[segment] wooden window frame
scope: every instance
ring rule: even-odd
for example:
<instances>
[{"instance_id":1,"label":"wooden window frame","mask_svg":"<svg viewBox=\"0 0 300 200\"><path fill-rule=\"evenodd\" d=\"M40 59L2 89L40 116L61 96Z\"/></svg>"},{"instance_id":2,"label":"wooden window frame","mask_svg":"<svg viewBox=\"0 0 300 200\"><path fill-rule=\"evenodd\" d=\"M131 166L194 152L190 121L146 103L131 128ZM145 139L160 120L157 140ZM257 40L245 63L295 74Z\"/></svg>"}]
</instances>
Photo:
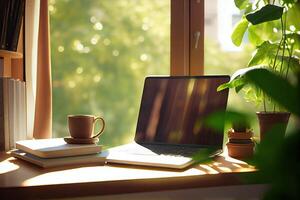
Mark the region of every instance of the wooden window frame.
<instances>
[{"instance_id":1,"label":"wooden window frame","mask_svg":"<svg viewBox=\"0 0 300 200\"><path fill-rule=\"evenodd\" d=\"M170 72L171 76L187 76L204 75L204 0L171 0L171 58L170 60L171 68ZM196 32L200 32L200 35L197 39ZM197 47L196 49L196 44L198 41Z\"/></svg>"}]
</instances>

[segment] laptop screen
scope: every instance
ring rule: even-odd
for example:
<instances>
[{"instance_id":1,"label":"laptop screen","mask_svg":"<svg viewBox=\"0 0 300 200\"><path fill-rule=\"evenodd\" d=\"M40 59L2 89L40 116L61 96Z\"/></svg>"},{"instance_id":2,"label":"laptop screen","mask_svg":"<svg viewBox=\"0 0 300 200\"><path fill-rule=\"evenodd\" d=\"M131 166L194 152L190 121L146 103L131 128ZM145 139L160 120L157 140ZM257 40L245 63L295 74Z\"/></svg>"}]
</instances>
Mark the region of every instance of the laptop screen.
<instances>
[{"instance_id":1,"label":"laptop screen","mask_svg":"<svg viewBox=\"0 0 300 200\"><path fill-rule=\"evenodd\" d=\"M227 103L228 89L217 93L217 86L230 80L230 76L199 76L197 77L147 77L145 80L135 137L135 141L139 143L162 143L173 144L206 145L222 146L223 140L223 132L218 132L208 127L203 124L203 119L210 114L219 111L225 111Z\"/></svg>"}]
</instances>

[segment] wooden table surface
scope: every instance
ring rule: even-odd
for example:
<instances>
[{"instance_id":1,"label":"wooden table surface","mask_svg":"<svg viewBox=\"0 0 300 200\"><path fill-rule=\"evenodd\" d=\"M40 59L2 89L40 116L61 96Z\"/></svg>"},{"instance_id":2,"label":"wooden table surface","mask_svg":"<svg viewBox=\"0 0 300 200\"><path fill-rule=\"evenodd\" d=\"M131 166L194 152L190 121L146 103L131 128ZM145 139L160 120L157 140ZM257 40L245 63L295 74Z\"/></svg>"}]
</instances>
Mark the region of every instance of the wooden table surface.
<instances>
[{"instance_id":1,"label":"wooden table surface","mask_svg":"<svg viewBox=\"0 0 300 200\"><path fill-rule=\"evenodd\" d=\"M120 165L104 165L100 166L92 165L65 167L45 169L40 168L34 165L12 157L7 153L2 152L0 155L0 199L13 199L13 197L31 198L36 197L42 198L63 197L116 194L168 190L203 187L226 186L231 185L244 184L241 175L250 175L256 172L255 168L242 161L231 158L227 156L217 156L214 161L207 164L201 164L185 170L180 171L132 166Z\"/></svg>"}]
</instances>

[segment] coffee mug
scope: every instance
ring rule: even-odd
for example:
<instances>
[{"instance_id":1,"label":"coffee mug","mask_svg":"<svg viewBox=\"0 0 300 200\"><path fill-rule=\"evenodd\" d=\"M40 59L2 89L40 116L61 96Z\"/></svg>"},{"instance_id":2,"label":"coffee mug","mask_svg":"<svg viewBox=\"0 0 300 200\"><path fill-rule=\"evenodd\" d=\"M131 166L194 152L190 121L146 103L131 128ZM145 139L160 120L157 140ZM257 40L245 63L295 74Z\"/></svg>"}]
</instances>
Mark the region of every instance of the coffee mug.
<instances>
[{"instance_id":1,"label":"coffee mug","mask_svg":"<svg viewBox=\"0 0 300 200\"><path fill-rule=\"evenodd\" d=\"M105 122L103 118L94 116L92 115L68 115L68 125L70 134L72 138L79 139L83 139L94 138L98 137L103 133L105 126ZM94 127L95 124L98 120L101 121L102 125L102 127L100 131L95 135L93 137Z\"/></svg>"}]
</instances>

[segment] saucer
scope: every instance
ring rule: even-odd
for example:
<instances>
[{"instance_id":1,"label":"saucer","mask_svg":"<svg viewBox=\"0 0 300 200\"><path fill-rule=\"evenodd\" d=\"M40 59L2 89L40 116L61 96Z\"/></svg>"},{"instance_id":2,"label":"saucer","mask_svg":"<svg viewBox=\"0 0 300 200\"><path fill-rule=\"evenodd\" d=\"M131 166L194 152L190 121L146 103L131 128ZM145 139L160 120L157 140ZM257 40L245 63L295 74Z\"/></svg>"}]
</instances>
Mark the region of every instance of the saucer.
<instances>
[{"instance_id":1,"label":"saucer","mask_svg":"<svg viewBox=\"0 0 300 200\"><path fill-rule=\"evenodd\" d=\"M66 143L71 144L95 144L99 142L99 139L97 138L82 138L84 139L79 138L65 137L64 140Z\"/></svg>"}]
</instances>

